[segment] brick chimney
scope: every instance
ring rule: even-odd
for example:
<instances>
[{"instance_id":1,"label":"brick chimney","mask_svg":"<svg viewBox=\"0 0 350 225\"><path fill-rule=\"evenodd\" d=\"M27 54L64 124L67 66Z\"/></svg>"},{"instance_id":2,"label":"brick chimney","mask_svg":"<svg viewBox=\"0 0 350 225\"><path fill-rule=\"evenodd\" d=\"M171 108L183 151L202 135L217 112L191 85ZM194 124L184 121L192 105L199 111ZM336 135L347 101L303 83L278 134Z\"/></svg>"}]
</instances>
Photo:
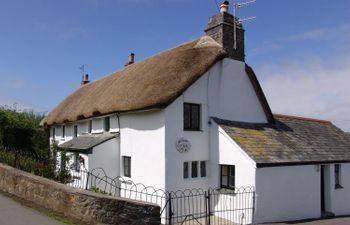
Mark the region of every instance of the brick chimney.
<instances>
[{"instance_id":1,"label":"brick chimney","mask_svg":"<svg viewBox=\"0 0 350 225\"><path fill-rule=\"evenodd\" d=\"M85 74L81 83L81 85L84 85L90 83L89 79L89 75L87 74Z\"/></svg>"},{"instance_id":2,"label":"brick chimney","mask_svg":"<svg viewBox=\"0 0 350 225\"><path fill-rule=\"evenodd\" d=\"M227 53L227 57L236 60L245 62L244 32L245 32L243 28L241 23L239 23L239 18L234 18L234 16L228 13L229 3L227 0L220 5L220 12L214 16L210 17L209 21L205 30L206 35L212 37L215 41L219 43ZM234 44L234 24L236 20L236 50Z\"/></svg>"},{"instance_id":3,"label":"brick chimney","mask_svg":"<svg viewBox=\"0 0 350 225\"><path fill-rule=\"evenodd\" d=\"M128 62L124 65L125 67L134 63L135 61L135 54L134 53L130 53L128 57Z\"/></svg>"}]
</instances>

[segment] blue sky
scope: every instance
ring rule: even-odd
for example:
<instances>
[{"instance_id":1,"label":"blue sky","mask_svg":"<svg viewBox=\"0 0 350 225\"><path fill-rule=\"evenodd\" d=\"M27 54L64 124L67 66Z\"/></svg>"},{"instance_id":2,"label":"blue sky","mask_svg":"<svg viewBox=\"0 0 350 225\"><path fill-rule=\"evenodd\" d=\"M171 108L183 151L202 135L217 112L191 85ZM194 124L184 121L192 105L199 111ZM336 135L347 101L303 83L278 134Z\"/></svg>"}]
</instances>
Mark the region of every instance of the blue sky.
<instances>
[{"instance_id":1,"label":"blue sky","mask_svg":"<svg viewBox=\"0 0 350 225\"><path fill-rule=\"evenodd\" d=\"M214 0L62 0L58 1L48 0L0 0L0 105L12 105L16 102L22 108L32 108L38 111L49 111L66 96L78 87L81 79L80 64L87 64L87 71L93 80L122 68L130 52L135 52L138 61L166 49L201 36L209 17L218 11ZM258 0L256 4L240 9L238 15L242 17L257 16L256 20L244 24L246 31L246 60L255 70L274 112L329 119L346 130L350 129L350 1L346 0Z\"/></svg>"}]
</instances>

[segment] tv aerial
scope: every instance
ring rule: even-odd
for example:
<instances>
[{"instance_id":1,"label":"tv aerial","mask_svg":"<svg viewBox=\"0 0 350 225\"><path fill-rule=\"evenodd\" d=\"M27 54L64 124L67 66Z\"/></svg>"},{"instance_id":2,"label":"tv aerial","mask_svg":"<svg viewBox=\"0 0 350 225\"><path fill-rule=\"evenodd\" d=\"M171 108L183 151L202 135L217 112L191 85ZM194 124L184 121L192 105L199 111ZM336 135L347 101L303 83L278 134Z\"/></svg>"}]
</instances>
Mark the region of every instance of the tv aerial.
<instances>
[{"instance_id":1,"label":"tv aerial","mask_svg":"<svg viewBox=\"0 0 350 225\"><path fill-rule=\"evenodd\" d=\"M248 21L256 19L256 16L246 17L247 18L238 19L236 16L238 8L239 9L248 5L252 4L256 2L256 0L249 0L251 1L239 2L234 3L233 12L235 22L234 23L234 48L236 51L237 47L237 26L246 21Z\"/></svg>"}]
</instances>

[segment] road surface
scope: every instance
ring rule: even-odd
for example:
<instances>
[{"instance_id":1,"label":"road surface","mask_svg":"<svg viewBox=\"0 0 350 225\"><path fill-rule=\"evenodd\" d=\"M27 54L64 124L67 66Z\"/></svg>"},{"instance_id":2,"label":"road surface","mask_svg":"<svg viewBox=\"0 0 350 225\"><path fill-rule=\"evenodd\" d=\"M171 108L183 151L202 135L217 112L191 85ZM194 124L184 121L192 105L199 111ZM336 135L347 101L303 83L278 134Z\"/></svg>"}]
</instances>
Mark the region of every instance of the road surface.
<instances>
[{"instance_id":1,"label":"road surface","mask_svg":"<svg viewBox=\"0 0 350 225\"><path fill-rule=\"evenodd\" d=\"M301 222L292 222L282 223L264 224L265 225L350 225L350 217L340 217L338 218L327 219L321 220L317 220Z\"/></svg>"},{"instance_id":2,"label":"road surface","mask_svg":"<svg viewBox=\"0 0 350 225\"><path fill-rule=\"evenodd\" d=\"M17 202L5 196L0 194L0 224L3 225L66 225L42 214L39 212L25 206L24 206Z\"/></svg>"}]
</instances>

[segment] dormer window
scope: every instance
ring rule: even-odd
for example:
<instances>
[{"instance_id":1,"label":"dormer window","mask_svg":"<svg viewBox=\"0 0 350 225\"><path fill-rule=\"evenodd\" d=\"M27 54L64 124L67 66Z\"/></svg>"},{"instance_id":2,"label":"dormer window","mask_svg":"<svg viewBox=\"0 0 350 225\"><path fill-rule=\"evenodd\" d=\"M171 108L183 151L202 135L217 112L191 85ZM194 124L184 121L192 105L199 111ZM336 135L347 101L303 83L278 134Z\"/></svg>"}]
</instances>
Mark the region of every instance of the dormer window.
<instances>
[{"instance_id":1,"label":"dormer window","mask_svg":"<svg viewBox=\"0 0 350 225\"><path fill-rule=\"evenodd\" d=\"M197 131L201 130L200 129L200 105L198 104L188 103L184 103L184 130Z\"/></svg>"},{"instance_id":2,"label":"dormer window","mask_svg":"<svg viewBox=\"0 0 350 225\"><path fill-rule=\"evenodd\" d=\"M104 120L104 130L105 132L109 132L110 130L110 117L105 117Z\"/></svg>"}]
</instances>

